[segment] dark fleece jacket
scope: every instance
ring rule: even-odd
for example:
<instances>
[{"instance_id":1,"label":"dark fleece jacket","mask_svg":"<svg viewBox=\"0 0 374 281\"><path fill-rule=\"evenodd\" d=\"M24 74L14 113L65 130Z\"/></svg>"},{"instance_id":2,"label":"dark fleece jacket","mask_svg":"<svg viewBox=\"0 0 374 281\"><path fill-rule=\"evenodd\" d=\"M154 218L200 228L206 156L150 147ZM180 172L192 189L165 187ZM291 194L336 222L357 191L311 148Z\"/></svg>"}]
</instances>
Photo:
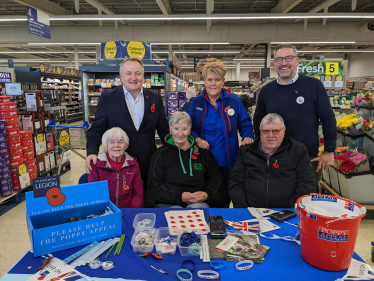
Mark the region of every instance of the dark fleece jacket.
<instances>
[{"instance_id":1,"label":"dark fleece jacket","mask_svg":"<svg viewBox=\"0 0 374 281\"><path fill-rule=\"evenodd\" d=\"M157 149L153 155L151 161L148 179L147 194L151 196L155 199L156 203L179 205L184 207L188 204L182 202L182 192L190 192L205 191L208 195L208 199L204 202L211 205L219 196L221 191L222 179L221 174L217 166L213 157L209 151L197 147L194 143L194 139L190 134L189 139L191 145L185 150L180 149L175 145L171 133L165 137L166 144ZM197 159L194 159L194 151L198 151Z\"/></svg>"}]
</instances>

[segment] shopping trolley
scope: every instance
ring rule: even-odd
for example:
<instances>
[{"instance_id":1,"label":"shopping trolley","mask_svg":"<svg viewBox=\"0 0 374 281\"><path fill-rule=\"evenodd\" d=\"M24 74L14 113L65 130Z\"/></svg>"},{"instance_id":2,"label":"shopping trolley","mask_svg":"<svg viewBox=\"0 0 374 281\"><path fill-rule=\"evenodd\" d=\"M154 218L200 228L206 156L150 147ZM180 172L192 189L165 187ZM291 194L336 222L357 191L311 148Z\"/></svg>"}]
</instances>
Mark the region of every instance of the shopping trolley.
<instances>
[{"instance_id":1,"label":"shopping trolley","mask_svg":"<svg viewBox=\"0 0 374 281\"><path fill-rule=\"evenodd\" d=\"M53 132L55 143L55 147L61 149L62 153L58 164L59 168L58 171L58 175L60 175L61 165L65 151L70 150L80 157L85 160L86 157L77 152L76 149L86 149L86 133L89 126L89 122L85 121L82 126L70 126L56 125L54 120L52 120L48 123L47 127L51 127Z\"/></svg>"}]
</instances>

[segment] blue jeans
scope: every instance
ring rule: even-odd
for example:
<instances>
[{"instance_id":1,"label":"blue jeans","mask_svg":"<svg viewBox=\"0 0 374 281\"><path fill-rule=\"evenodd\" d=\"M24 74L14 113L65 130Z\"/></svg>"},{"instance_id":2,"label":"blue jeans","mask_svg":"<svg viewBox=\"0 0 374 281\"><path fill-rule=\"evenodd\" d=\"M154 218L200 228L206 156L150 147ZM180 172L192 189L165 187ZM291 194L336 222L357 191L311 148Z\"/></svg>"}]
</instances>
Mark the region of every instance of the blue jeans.
<instances>
[{"instance_id":1,"label":"blue jeans","mask_svg":"<svg viewBox=\"0 0 374 281\"><path fill-rule=\"evenodd\" d=\"M205 203L192 203L188 205L187 204L186 208L209 208L209 205ZM176 205L166 204L160 203L155 205L155 208L183 208L182 206Z\"/></svg>"}]
</instances>

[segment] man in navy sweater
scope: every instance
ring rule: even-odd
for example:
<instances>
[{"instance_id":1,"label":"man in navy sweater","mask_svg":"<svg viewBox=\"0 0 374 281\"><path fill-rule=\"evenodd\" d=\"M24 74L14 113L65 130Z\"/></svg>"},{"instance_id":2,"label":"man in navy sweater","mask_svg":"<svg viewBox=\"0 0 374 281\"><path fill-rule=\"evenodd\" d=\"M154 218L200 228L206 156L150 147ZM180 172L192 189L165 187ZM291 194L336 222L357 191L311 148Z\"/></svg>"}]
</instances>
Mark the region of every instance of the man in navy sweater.
<instances>
[{"instance_id":1,"label":"man in navy sweater","mask_svg":"<svg viewBox=\"0 0 374 281\"><path fill-rule=\"evenodd\" d=\"M296 48L291 45L284 44L277 47L274 52L274 67L278 75L277 79L264 86L260 92L254 116L254 124L255 136L257 139L260 135L259 125L263 117L269 113L276 113L282 116L287 127L286 136L294 139L304 144L307 148L312 162L313 168L316 172L316 177L318 180L318 172L320 169L324 170L333 157L336 144L337 133L335 117L329 102L324 86L318 79L297 74L297 69L299 62ZM324 152L318 157L319 138L318 133L319 121L321 121L323 130L325 147Z\"/></svg>"}]
</instances>

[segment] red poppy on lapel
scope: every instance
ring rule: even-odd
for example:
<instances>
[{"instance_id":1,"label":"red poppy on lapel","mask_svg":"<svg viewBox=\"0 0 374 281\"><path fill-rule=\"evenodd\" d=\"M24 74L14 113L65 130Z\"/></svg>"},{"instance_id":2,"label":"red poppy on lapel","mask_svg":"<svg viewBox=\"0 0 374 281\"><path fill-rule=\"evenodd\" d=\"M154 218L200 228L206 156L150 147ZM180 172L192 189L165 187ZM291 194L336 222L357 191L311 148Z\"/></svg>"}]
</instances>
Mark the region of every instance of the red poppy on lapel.
<instances>
[{"instance_id":1,"label":"red poppy on lapel","mask_svg":"<svg viewBox=\"0 0 374 281\"><path fill-rule=\"evenodd\" d=\"M154 104L150 107L151 111L151 112L155 112L155 104L153 103Z\"/></svg>"}]
</instances>

